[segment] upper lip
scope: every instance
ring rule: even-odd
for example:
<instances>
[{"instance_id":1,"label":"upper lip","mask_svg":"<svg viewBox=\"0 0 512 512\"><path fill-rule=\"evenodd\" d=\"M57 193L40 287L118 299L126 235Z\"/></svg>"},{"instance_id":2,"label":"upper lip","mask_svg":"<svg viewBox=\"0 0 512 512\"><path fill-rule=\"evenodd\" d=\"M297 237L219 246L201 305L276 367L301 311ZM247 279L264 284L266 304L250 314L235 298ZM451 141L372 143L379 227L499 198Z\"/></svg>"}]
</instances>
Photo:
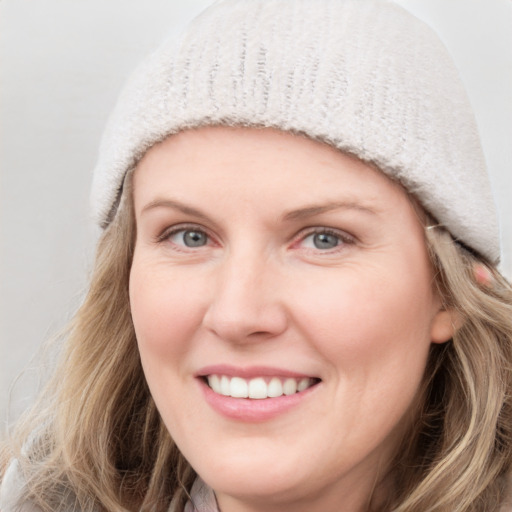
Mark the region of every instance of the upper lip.
<instances>
[{"instance_id":1,"label":"upper lip","mask_svg":"<svg viewBox=\"0 0 512 512\"><path fill-rule=\"evenodd\" d=\"M224 375L230 377L239 377L249 379L259 377L284 377L301 379L302 378L319 378L313 375L282 368L267 366L251 366L241 367L223 364L216 364L203 367L195 373L197 377L205 377L209 375Z\"/></svg>"}]
</instances>

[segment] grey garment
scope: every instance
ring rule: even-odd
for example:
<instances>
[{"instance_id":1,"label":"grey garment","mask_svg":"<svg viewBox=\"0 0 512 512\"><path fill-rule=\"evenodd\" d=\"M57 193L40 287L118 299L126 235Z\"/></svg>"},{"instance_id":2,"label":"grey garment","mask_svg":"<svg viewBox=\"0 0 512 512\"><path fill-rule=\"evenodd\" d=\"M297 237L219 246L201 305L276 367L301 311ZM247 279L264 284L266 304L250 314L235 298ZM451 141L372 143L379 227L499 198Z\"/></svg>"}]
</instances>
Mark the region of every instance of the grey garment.
<instances>
[{"instance_id":1,"label":"grey garment","mask_svg":"<svg viewBox=\"0 0 512 512\"><path fill-rule=\"evenodd\" d=\"M40 508L24 499L25 489L25 480L18 460L13 460L7 469L0 485L0 512L42 512ZM215 496L213 490L209 487L198 477L191 488L191 500L186 504L184 512L219 512ZM178 512L176 505L173 500L169 508L169 512Z\"/></svg>"},{"instance_id":2,"label":"grey garment","mask_svg":"<svg viewBox=\"0 0 512 512\"><path fill-rule=\"evenodd\" d=\"M219 510L215 495L212 489L198 477L193 484L191 491L191 498L187 503L183 512L219 512ZM174 512L172 505L168 512Z\"/></svg>"},{"instance_id":3,"label":"grey garment","mask_svg":"<svg viewBox=\"0 0 512 512\"><path fill-rule=\"evenodd\" d=\"M28 502L23 500L23 497L25 489L25 481L18 461L14 459L9 466L2 480L0 488L0 512L41 512L40 508Z\"/></svg>"},{"instance_id":4,"label":"grey garment","mask_svg":"<svg viewBox=\"0 0 512 512\"><path fill-rule=\"evenodd\" d=\"M22 500L24 488L24 480L18 461L13 461L10 465L5 474L0 487L0 512L42 512L40 508L28 502ZM187 503L183 512L220 512L213 490L208 486L198 477L194 483L191 492L191 498ZM509 485L507 496L499 512L512 512L512 486ZM175 502L171 502L168 512L178 512ZM512 480L509 477L509 484Z\"/></svg>"}]
</instances>

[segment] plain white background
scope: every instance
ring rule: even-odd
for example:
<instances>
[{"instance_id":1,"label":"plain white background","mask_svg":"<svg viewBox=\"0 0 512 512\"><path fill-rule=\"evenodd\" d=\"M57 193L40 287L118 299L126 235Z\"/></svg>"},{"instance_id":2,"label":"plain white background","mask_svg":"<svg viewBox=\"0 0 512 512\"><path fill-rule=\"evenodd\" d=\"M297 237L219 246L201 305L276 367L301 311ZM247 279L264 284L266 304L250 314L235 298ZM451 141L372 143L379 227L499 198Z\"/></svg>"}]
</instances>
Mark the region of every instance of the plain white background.
<instances>
[{"instance_id":1,"label":"plain white background","mask_svg":"<svg viewBox=\"0 0 512 512\"><path fill-rule=\"evenodd\" d=\"M88 199L91 176L104 123L126 78L135 65L171 31L179 31L187 21L212 1L205 0L1 0L0 6L0 298L0 431L30 403L37 387L38 359L32 360L42 342L56 333L68 320L83 296L92 262L97 231L89 218ZM512 277L512 99L512 0L396 0L436 29L456 60L474 107L495 192L501 220L504 251L502 269L508 277ZM13 381L23 371L23 375L13 387Z\"/></svg>"}]
</instances>

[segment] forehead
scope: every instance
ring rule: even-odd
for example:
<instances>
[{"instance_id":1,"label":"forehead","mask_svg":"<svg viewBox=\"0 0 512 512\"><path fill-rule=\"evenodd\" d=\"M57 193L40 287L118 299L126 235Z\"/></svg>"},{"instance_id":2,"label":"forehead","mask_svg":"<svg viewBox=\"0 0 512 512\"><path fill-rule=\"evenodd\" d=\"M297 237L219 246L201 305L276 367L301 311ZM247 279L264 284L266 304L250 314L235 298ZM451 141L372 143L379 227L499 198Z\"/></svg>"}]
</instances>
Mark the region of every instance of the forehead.
<instances>
[{"instance_id":1,"label":"forehead","mask_svg":"<svg viewBox=\"0 0 512 512\"><path fill-rule=\"evenodd\" d=\"M220 127L216 126L185 131L169 137L151 148L140 161L135 171L134 182L136 201L149 200L151 195L194 191L206 195L215 188L215 193L229 198L235 195L267 193L272 192L280 202L288 199L306 197L328 200L357 198L362 201L374 202L374 207L407 195L402 188L373 166L323 143L305 137L272 129Z\"/></svg>"}]
</instances>

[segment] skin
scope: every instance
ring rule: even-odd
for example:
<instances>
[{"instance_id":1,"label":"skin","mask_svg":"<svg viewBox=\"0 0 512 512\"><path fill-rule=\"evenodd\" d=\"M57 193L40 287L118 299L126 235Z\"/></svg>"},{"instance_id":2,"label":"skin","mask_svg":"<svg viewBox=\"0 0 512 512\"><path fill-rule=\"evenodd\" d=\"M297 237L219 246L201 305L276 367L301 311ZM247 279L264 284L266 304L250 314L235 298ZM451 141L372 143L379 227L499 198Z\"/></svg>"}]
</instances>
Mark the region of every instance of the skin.
<instances>
[{"instance_id":1,"label":"skin","mask_svg":"<svg viewBox=\"0 0 512 512\"><path fill-rule=\"evenodd\" d=\"M443 310L431 287L432 275L419 214L402 188L368 165L318 142L268 129L207 127L170 137L147 152L134 173L134 195L137 237L130 282L131 308L141 359L150 390L169 432L198 474L214 489L222 512L245 511L330 511L359 512L367 509L371 495L374 504L393 488L392 478L386 477L389 462L411 415L431 344L444 342L452 337L454 321L450 312ZM225 364L240 368L258 366L282 368L321 379L294 407L266 421L248 422L226 417L206 403L200 369L213 364ZM204 234L204 245L189 248L184 237L186 229ZM330 232L332 246L319 248L313 232Z\"/></svg>"}]
</instances>

